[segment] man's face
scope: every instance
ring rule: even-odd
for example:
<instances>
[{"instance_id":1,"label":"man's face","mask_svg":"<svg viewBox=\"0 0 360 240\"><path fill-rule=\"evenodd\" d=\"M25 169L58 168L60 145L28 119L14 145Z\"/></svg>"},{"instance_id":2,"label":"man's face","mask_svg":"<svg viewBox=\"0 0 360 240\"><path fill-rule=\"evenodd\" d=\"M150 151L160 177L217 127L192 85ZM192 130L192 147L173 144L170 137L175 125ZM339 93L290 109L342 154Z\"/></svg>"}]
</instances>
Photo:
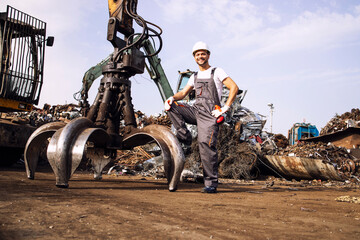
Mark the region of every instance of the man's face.
<instances>
[{"instance_id":1,"label":"man's face","mask_svg":"<svg viewBox=\"0 0 360 240\"><path fill-rule=\"evenodd\" d=\"M206 66L208 63L209 57L210 57L209 53L205 50L197 50L199 51L195 52L194 58L196 62L199 66Z\"/></svg>"}]
</instances>

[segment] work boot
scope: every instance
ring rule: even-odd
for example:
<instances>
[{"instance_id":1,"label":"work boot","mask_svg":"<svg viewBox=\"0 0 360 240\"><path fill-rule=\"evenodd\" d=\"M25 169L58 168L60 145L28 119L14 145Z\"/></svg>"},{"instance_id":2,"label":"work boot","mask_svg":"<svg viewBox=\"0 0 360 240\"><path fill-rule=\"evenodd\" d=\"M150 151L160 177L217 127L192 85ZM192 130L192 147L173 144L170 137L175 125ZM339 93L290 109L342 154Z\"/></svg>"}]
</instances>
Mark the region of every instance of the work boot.
<instances>
[{"instance_id":1,"label":"work boot","mask_svg":"<svg viewBox=\"0 0 360 240\"><path fill-rule=\"evenodd\" d=\"M205 187L200 191L203 193L217 193L217 189L215 187L209 186L211 187Z\"/></svg>"},{"instance_id":2,"label":"work boot","mask_svg":"<svg viewBox=\"0 0 360 240\"><path fill-rule=\"evenodd\" d=\"M185 155L191 154L191 150L192 151L191 145L187 145L183 143L181 143L181 146L183 150Z\"/></svg>"},{"instance_id":3,"label":"work boot","mask_svg":"<svg viewBox=\"0 0 360 240\"><path fill-rule=\"evenodd\" d=\"M183 140L179 138L178 139L181 144L181 146L183 150L185 155L189 154L190 153L191 153L192 137L190 136L189 138L188 136L186 140Z\"/></svg>"},{"instance_id":4,"label":"work boot","mask_svg":"<svg viewBox=\"0 0 360 240\"><path fill-rule=\"evenodd\" d=\"M189 138L188 136L185 140L178 138L179 142L187 146L191 146L192 142L192 139L191 134Z\"/></svg>"}]
</instances>

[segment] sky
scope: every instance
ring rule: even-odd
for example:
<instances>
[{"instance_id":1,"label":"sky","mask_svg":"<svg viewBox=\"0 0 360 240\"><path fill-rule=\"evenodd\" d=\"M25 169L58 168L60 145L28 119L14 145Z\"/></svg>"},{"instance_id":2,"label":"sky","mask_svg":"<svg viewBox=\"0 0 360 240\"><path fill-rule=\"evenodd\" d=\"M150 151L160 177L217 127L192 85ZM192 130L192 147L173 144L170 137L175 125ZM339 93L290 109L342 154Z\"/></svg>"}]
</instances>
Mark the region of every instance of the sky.
<instances>
[{"instance_id":1,"label":"sky","mask_svg":"<svg viewBox=\"0 0 360 240\"><path fill-rule=\"evenodd\" d=\"M160 26L163 31L162 37L164 45L159 55L161 62L171 86L175 90L179 75L177 71L199 70L191 54L194 42L205 41L211 49L210 65L223 68L242 90L247 90L243 106L266 117L267 121L264 130L285 135L294 123L304 122L316 125L319 131L337 114L342 114L360 106L360 0L289 0L285 1L269 0L139 0L137 11L143 18ZM53 105L60 104L77 103L72 95L81 89L83 75L90 68L108 56L113 50L112 45L106 40L107 22L109 17L107 1L91 0L2 0L0 4L0 12L6 11L6 4L47 22L47 35L55 37L54 47L46 48L44 82L39 105L40 109L45 103ZM131 78L134 109L143 111L147 115L157 115L163 111L163 103L156 86L146 72ZM92 103L100 81L100 77L90 90L90 102ZM269 103L273 103L274 111L271 120Z\"/></svg>"}]
</instances>

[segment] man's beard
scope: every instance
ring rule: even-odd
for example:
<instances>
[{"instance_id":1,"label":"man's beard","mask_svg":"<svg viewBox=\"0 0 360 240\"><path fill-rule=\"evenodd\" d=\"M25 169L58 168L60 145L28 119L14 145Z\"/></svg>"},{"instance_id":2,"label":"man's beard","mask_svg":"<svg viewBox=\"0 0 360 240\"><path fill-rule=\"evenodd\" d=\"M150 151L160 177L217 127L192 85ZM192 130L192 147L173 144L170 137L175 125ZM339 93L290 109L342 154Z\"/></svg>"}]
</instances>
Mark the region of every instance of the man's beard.
<instances>
[{"instance_id":1,"label":"man's beard","mask_svg":"<svg viewBox=\"0 0 360 240\"><path fill-rule=\"evenodd\" d=\"M201 63L197 62L198 65L202 67L207 65L208 61L209 60L205 60L204 62L200 64Z\"/></svg>"}]
</instances>

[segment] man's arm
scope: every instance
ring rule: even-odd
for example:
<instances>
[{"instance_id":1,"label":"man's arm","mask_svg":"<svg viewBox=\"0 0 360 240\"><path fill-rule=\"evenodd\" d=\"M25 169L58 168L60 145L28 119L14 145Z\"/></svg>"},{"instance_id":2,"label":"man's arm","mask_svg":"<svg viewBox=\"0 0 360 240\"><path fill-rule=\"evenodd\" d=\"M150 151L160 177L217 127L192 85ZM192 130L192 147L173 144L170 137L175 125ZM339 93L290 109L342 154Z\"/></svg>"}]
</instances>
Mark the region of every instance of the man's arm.
<instances>
[{"instance_id":1,"label":"man's arm","mask_svg":"<svg viewBox=\"0 0 360 240\"><path fill-rule=\"evenodd\" d=\"M231 105L234 101L236 97L238 90L239 89L236 83L229 77L227 77L224 81L223 79L223 84L230 90L228 99L224 106L222 108L218 108L212 111L212 115L217 118L229 110Z\"/></svg>"},{"instance_id":2,"label":"man's arm","mask_svg":"<svg viewBox=\"0 0 360 240\"><path fill-rule=\"evenodd\" d=\"M186 85L182 90L176 93L173 97L174 100L181 100L188 95L193 88L192 86L188 85Z\"/></svg>"},{"instance_id":3,"label":"man's arm","mask_svg":"<svg viewBox=\"0 0 360 240\"><path fill-rule=\"evenodd\" d=\"M229 96L226 103L227 106L230 107L232 103L233 103L235 99L239 89L236 83L229 77L227 77L223 82L224 85L228 88L230 92L229 91Z\"/></svg>"},{"instance_id":4,"label":"man's arm","mask_svg":"<svg viewBox=\"0 0 360 240\"><path fill-rule=\"evenodd\" d=\"M169 111L174 100L180 100L187 96L189 92L193 89L193 87L189 85L186 85L182 90L178 92L174 95L166 100L164 104L164 107L166 111Z\"/></svg>"}]
</instances>

